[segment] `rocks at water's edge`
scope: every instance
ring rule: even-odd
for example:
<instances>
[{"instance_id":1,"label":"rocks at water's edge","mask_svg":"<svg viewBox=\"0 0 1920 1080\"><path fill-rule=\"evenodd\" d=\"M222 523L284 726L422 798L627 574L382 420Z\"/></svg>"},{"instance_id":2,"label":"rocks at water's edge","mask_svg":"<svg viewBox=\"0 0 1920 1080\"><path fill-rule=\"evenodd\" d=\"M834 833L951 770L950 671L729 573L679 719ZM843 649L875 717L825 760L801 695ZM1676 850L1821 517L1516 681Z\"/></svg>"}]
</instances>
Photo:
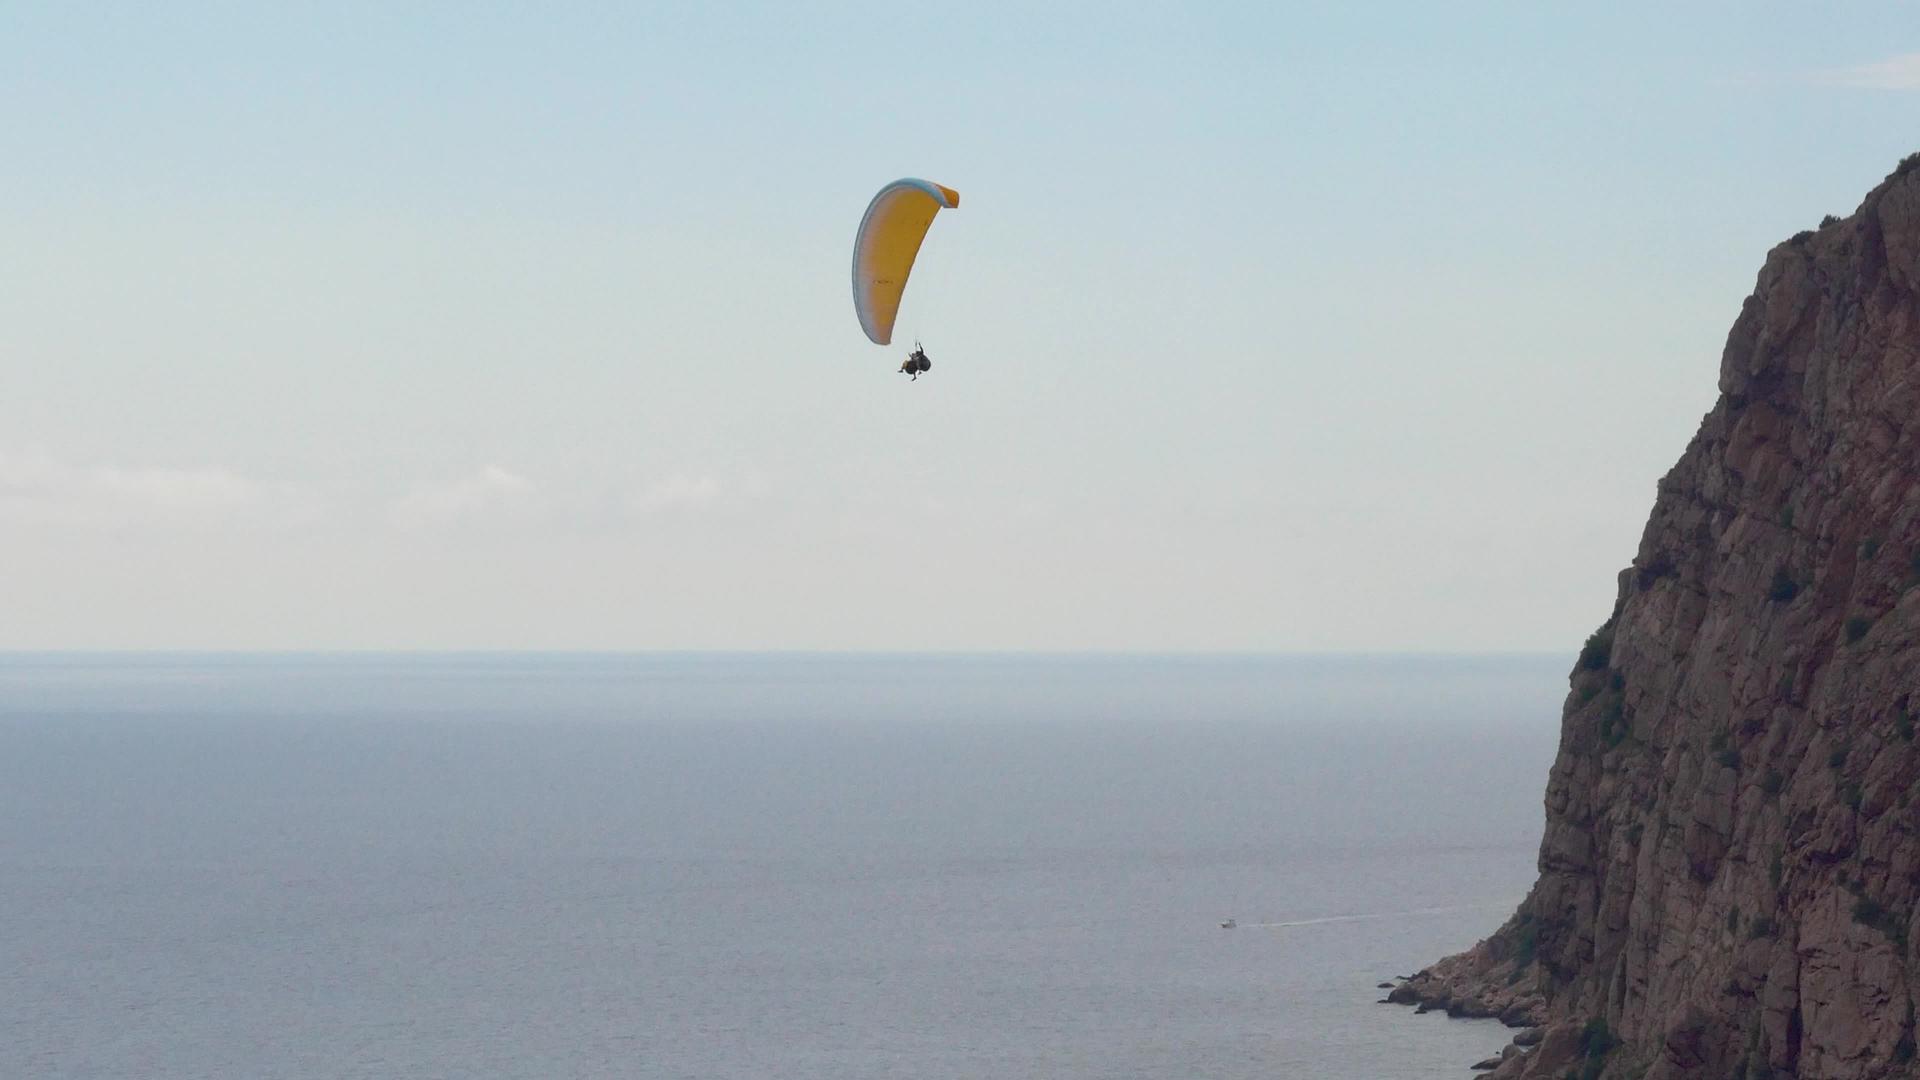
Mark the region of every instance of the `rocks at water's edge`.
<instances>
[{"instance_id":1,"label":"rocks at water's edge","mask_svg":"<svg viewBox=\"0 0 1920 1080\"><path fill-rule=\"evenodd\" d=\"M1536 1049L1507 1057L1488 1074L1497 1080L1561 1077L1818 1077L1836 1080L1920 1076L1914 1019L1920 986L1920 558L1920 155L1867 195L1859 210L1774 247L1725 344L1717 401L1677 464L1663 479L1637 554L1619 578L1616 606L1574 663L1558 755L1548 778L1539 881L1511 919L1484 942L1394 985L1389 1001L1527 1026Z\"/></svg>"},{"instance_id":2,"label":"rocks at water's edge","mask_svg":"<svg viewBox=\"0 0 1920 1080\"><path fill-rule=\"evenodd\" d=\"M1440 969L1453 971L1469 958L1477 960L1482 968L1497 962L1471 952L1446 961L1439 967L1422 971L1394 986L1387 999L1390 1003L1414 1005L1417 1012L1442 1011L1455 1018L1494 1018L1514 1027L1532 1026L1543 1015L1541 997L1532 981L1524 977L1506 985L1478 987L1473 993L1454 993L1456 982Z\"/></svg>"}]
</instances>

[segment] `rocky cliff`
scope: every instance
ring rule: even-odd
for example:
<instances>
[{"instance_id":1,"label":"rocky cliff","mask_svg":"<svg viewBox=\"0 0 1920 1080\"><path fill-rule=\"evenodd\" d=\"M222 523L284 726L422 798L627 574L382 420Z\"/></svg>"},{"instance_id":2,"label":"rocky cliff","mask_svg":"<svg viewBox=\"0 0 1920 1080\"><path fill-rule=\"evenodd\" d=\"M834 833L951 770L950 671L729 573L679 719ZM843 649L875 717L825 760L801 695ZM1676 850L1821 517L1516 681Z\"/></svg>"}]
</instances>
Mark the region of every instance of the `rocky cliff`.
<instances>
[{"instance_id":1,"label":"rocky cliff","mask_svg":"<svg viewBox=\"0 0 1920 1080\"><path fill-rule=\"evenodd\" d=\"M1726 341L1716 403L1659 490L1633 565L1620 574L1616 606L1576 661L1549 783L1538 882L1516 913L1493 937L1397 986L1392 999L1539 1027L1491 1075L1495 1077L1920 1078L1914 1022L1920 987L1920 742L1920 249L1920 154L1870 193L1857 211L1773 248Z\"/></svg>"}]
</instances>

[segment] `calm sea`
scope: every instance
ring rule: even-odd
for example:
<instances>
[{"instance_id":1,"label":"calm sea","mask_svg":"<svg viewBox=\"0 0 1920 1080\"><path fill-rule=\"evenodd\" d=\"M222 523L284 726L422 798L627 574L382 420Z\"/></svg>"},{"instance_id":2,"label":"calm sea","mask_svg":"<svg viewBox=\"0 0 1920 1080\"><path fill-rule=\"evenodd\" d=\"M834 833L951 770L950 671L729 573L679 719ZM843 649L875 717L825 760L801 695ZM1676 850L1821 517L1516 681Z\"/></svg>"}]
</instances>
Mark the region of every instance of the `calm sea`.
<instances>
[{"instance_id":1,"label":"calm sea","mask_svg":"<svg viewBox=\"0 0 1920 1080\"><path fill-rule=\"evenodd\" d=\"M1567 658L1258 658L753 655L243 657L239 656L0 656L0 1076L30 1078L608 1077L1022 1080L1455 1077L1508 1039L1505 1029L1378 1005L1376 983L1472 943L1501 921L1530 884Z\"/></svg>"}]
</instances>

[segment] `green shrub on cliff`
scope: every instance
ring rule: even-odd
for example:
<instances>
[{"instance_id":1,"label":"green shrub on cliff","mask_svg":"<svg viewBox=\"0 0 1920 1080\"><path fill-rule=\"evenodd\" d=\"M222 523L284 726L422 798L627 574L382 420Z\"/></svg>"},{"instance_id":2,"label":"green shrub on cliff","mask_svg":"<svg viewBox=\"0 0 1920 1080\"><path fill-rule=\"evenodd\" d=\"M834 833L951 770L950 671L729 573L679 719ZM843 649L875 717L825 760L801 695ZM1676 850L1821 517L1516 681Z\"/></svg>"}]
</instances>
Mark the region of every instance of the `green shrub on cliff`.
<instances>
[{"instance_id":1,"label":"green shrub on cliff","mask_svg":"<svg viewBox=\"0 0 1920 1080\"><path fill-rule=\"evenodd\" d=\"M1582 1055L1589 1058L1602 1057L1609 1053L1618 1045L1619 1041L1613 1034L1604 1018L1594 1018L1586 1024L1580 1036L1579 1049Z\"/></svg>"},{"instance_id":2,"label":"green shrub on cliff","mask_svg":"<svg viewBox=\"0 0 1920 1080\"><path fill-rule=\"evenodd\" d=\"M1630 726L1624 717L1624 701L1619 695L1610 695L1601 714L1600 735L1609 748L1618 747L1630 734Z\"/></svg>"},{"instance_id":3,"label":"green shrub on cliff","mask_svg":"<svg viewBox=\"0 0 1920 1080\"><path fill-rule=\"evenodd\" d=\"M1677 568L1673 557L1665 552L1659 552L1644 566L1637 567L1636 580L1639 587L1643 591L1649 589L1659 580L1676 574Z\"/></svg>"},{"instance_id":4,"label":"green shrub on cliff","mask_svg":"<svg viewBox=\"0 0 1920 1080\"><path fill-rule=\"evenodd\" d=\"M1847 620L1844 627L1845 637L1848 644L1856 643L1864 637L1873 625L1873 621L1863 616L1854 616Z\"/></svg>"},{"instance_id":5,"label":"green shrub on cliff","mask_svg":"<svg viewBox=\"0 0 1920 1080\"><path fill-rule=\"evenodd\" d=\"M1538 926L1531 916L1524 916L1523 921L1515 935L1515 948L1514 961L1517 973L1532 965L1537 954L1538 936Z\"/></svg>"},{"instance_id":6,"label":"green shrub on cliff","mask_svg":"<svg viewBox=\"0 0 1920 1080\"><path fill-rule=\"evenodd\" d=\"M1603 670L1609 666L1613 634L1611 627L1604 627L1588 637L1579 657L1579 667L1584 670L1595 671Z\"/></svg>"},{"instance_id":7,"label":"green shrub on cliff","mask_svg":"<svg viewBox=\"0 0 1920 1080\"><path fill-rule=\"evenodd\" d=\"M1737 748L1733 748L1730 743L1730 736L1724 732L1718 732L1710 739L1709 748L1714 760L1723 766L1737 769L1740 765L1741 759Z\"/></svg>"},{"instance_id":8,"label":"green shrub on cliff","mask_svg":"<svg viewBox=\"0 0 1920 1080\"><path fill-rule=\"evenodd\" d=\"M1897 944L1904 951L1906 943L1906 929L1904 920L1879 902L1856 891L1856 901L1852 910L1852 916L1855 922L1878 931Z\"/></svg>"},{"instance_id":9,"label":"green shrub on cliff","mask_svg":"<svg viewBox=\"0 0 1920 1080\"><path fill-rule=\"evenodd\" d=\"M1795 598L1800 590L1800 586L1789 573L1785 567L1777 569L1769 586L1768 597L1772 601L1782 603L1789 602Z\"/></svg>"},{"instance_id":10,"label":"green shrub on cliff","mask_svg":"<svg viewBox=\"0 0 1920 1080\"><path fill-rule=\"evenodd\" d=\"M1579 1041L1579 1052L1585 1060L1577 1075L1579 1080L1597 1080L1605 1068L1605 1059L1620 1043L1603 1018L1596 1018L1589 1021L1583 1029Z\"/></svg>"}]
</instances>

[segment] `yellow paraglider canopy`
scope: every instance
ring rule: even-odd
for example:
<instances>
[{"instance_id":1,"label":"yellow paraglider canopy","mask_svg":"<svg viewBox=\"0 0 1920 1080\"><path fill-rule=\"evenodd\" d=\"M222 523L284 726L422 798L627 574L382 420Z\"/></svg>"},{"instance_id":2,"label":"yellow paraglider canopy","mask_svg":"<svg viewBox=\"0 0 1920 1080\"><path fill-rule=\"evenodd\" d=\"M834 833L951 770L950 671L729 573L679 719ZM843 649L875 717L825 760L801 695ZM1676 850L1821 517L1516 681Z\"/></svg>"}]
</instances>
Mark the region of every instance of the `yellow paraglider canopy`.
<instances>
[{"instance_id":1,"label":"yellow paraglider canopy","mask_svg":"<svg viewBox=\"0 0 1920 1080\"><path fill-rule=\"evenodd\" d=\"M876 344L889 344L909 274L927 231L939 210L958 207L959 193L923 179L900 179L882 188L871 202L863 218L855 241L852 270L855 309L864 333Z\"/></svg>"}]
</instances>

